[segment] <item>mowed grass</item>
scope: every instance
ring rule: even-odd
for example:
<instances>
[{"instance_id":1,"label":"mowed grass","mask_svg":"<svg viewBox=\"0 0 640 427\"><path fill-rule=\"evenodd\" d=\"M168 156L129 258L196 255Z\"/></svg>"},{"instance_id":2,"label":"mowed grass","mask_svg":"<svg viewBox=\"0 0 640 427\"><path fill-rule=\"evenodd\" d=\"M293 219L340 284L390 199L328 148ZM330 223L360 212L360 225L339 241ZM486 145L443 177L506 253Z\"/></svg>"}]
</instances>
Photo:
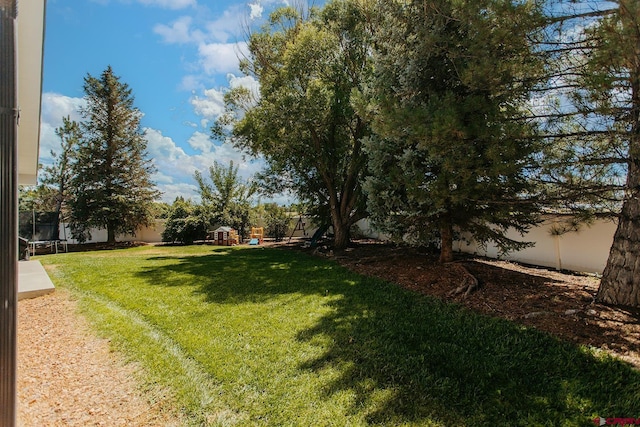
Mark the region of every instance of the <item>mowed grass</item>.
<instances>
[{"instance_id":1,"label":"mowed grass","mask_svg":"<svg viewBox=\"0 0 640 427\"><path fill-rule=\"evenodd\" d=\"M640 373L605 355L559 341L543 333L501 320L477 315L459 307L405 291L392 284L357 275L332 262L291 251L263 248L188 247L142 247L123 250L62 254L39 257L57 286L70 289L100 334L110 339L113 346L141 367L143 385L157 394L159 389L168 396L159 403L181 414L186 425L241 426L591 426L595 417L640 417Z\"/></svg>"}]
</instances>

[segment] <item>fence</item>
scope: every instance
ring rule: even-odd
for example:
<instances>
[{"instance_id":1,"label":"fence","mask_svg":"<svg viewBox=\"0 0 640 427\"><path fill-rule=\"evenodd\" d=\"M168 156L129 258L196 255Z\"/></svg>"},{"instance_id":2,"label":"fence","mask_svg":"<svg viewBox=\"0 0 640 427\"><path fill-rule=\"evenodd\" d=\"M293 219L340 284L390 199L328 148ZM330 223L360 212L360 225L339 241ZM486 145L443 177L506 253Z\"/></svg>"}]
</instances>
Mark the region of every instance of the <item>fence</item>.
<instances>
[{"instance_id":1,"label":"fence","mask_svg":"<svg viewBox=\"0 0 640 427\"><path fill-rule=\"evenodd\" d=\"M116 240L120 242L125 242L138 241L151 243L163 241L161 235L165 227L165 220L156 220L154 225L147 227L142 227L136 231L135 235L117 235ZM107 229L90 229L91 239L87 239L85 243L94 243L107 241ZM66 240L70 244L75 244L80 243L76 240L71 238L71 232L68 224L61 224L60 229L60 238Z\"/></svg>"},{"instance_id":2,"label":"fence","mask_svg":"<svg viewBox=\"0 0 640 427\"><path fill-rule=\"evenodd\" d=\"M557 230L567 223L568 216L549 216L538 226L533 228L523 237L514 231L506 234L514 240L536 242L533 247L500 256L498 248L489 244L485 248L470 239L470 243L460 240L454 243L454 251L520 262L528 264L588 273L601 273L606 264L616 227L616 223L609 220L597 220L590 224L582 226L577 230L558 234ZM154 226L139 229L134 236L118 236L118 241L160 242L164 224L164 220L158 220ZM386 240L389 238L378 231L366 220L361 220L358 225L360 235L371 238ZM310 237L317 228L308 218L303 218L305 223L304 230L299 225L294 233L294 237ZM92 230L92 239L87 242L105 242L107 237L106 230ZM68 228L61 226L61 234L71 235ZM68 237L68 243L78 243ZM292 226L296 224L292 220Z\"/></svg>"},{"instance_id":3,"label":"fence","mask_svg":"<svg viewBox=\"0 0 640 427\"><path fill-rule=\"evenodd\" d=\"M501 256L497 247L489 244L484 248L467 235L468 244L464 239L454 242L454 251L541 266L587 273L602 273L606 264L615 231L617 226L616 222L609 220L596 220L592 223L583 225L576 231L558 233L557 230L565 228L570 221L570 216L547 216L544 221L523 236L514 231L508 232L507 237L519 241L535 242L534 246L520 251ZM384 240L389 238L378 231L366 220L362 220L357 224L360 231L364 236Z\"/></svg>"},{"instance_id":4,"label":"fence","mask_svg":"<svg viewBox=\"0 0 640 427\"><path fill-rule=\"evenodd\" d=\"M606 264L617 225L613 220L596 220L592 223L581 227L577 230L559 234L555 231L564 226L569 218L565 216L548 217L539 225L531 230L523 237L514 231L506 235L514 240L535 242L535 246L500 257L498 249L490 244L484 249L474 242L468 243L457 241L455 249L461 252L514 261L535 265L588 273L602 273Z\"/></svg>"}]
</instances>

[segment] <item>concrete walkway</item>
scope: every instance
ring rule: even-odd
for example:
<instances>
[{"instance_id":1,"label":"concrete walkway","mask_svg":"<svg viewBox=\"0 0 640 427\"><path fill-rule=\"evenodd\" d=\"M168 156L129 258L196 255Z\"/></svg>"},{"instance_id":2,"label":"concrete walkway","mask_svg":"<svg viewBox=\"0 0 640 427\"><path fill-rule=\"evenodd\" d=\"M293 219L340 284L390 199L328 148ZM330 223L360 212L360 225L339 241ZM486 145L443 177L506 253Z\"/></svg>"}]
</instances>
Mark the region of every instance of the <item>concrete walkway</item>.
<instances>
[{"instance_id":1,"label":"concrete walkway","mask_svg":"<svg viewBox=\"0 0 640 427\"><path fill-rule=\"evenodd\" d=\"M36 260L31 260L27 261L18 261L19 268L18 287L18 300L33 298L53 292L55 288L52 282L40 262Z\"/></svg>"}]
</instances>

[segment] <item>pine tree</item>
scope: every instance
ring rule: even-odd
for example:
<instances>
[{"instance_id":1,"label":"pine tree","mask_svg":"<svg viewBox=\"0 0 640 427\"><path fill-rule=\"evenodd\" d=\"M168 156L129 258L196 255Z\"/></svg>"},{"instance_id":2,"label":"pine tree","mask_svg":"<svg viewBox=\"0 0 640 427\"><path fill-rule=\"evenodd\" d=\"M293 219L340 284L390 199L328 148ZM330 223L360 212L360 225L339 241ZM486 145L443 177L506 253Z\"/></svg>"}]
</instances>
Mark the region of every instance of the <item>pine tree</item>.
<instances>
[{"instance_id":1,"label":"pine tree","mask_svg":"<svg viewBox=\"0 0 640 427\"><path fill-rule=\"evenodd\" d=\"M117 234L133 234L138 227L150 224L152 203L159 194L150 178L154 168L146 152L147 142L140 128L141 113L135 106L131 89L116 76L110 66L97 78L88 74L84 80L86 106L81 111L84 120L81 124L82 137L79 143L73 168L73 177L70 184L71 231L74 238L83 241L90 237L90 228L107 228L107 243L114 243Z\"/></svg>"},{"instance_id":2,"label":"pine tree","mask_svg":"<svg viewBox=\"0 0 640 427\"><path fill-rule=\"evenodd\" d=\"M503 251L525 247L526 243L511 240L504 235L510 227L524 233L537 219L537 207L532 196L534 190L527 180L528 168L534 166L535 140L531 138L534 128L523 119L522 105L528 100L531 83L539 65L537 57L530 50L529 39L535 35L540 14L529 4L505 0L468 2L415 0L405 1L379 2L379 23L376 35L376 74L369 109L373 114L375 135L367 141L366 149L370 157L370 175L366 186L372 219L383 230L400 237L414 236L417 243L426 244L432 238L440 244L440 261L447 262L453 259L454 230L471 233L479 243L494 242Z\"/></svg>"},{"instance_id":3,"label":"pine tree","mask_svg":"<svg viewBox=\"0 0 640 427\"><path fill-rule=\"evenodd\" d=\"M640 307L640 0L620 0L615 14L605 17L590 31L598 43L588 61L586 84L592 103L599 107L598 113L607 119L609 135L606 139L615 143L617 157L623 157L627 172L617 229L597 295L597 300L605 303L636 307Z\"/></svg>"},{"instance_id":4,"label":"pine tree","mask_svg":"<svg viewBox=\"0 0 640 427\"><path fill-rule=\"evenodd\" d=\"M566 2L550 0L548 35L542 47L553 61L547 85L540 91L539 103L545 105L535 119L544 124L541 135L546 141L544 165L541 176L552 190L551 194L557 205L583 218L589 218L595 215L616 218L618 225L597 296L598 302L635 307L640 307L640 166L640 36L640 2L636 0Z\"/></svg>"}]
</instances>

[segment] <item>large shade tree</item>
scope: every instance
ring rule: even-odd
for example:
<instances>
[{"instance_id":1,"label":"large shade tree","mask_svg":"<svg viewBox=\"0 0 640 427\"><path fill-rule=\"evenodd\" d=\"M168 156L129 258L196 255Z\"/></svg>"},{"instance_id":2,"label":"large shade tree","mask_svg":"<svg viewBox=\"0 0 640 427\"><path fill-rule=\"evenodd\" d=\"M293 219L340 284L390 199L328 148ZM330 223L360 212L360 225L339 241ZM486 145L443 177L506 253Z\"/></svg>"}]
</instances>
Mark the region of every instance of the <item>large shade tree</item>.
<instances>
[{"instance_id":1,"label":"large shade tree","mask_svg":"<svg viewBox=\"0 0 640 427\"><path fill-rule=\"evenodd\" d=\"M133 234L136 229L151 223L153 201L159 194L150 177L155 168L147 154L147 142L140 128L141 113L134 105L132 90L116 76L110 66L98 77L87 75L84 80L86 106L80 110L84 119L80 124L82 133L73 165L73 176L69 184L71 217L70 224L73 237L83 242L90 237L90 229L94 227L107 229L107 243L114 243L118 234Z\"/></svg>"},{"instance_id":2,"label":"large shade tree","mask_svg":"<svg viewBox=\"0 0 640 427\"><path fill-rule=\"evenodd\" d=\"M506 0L471 1L378 1L376 44L376 73L368 109L374 120L376 135L368 139L366 149L369 154L371 175L367 182L368 200L372 218L380 228L400 237L411 237L423 244L434 238L440 246L440 262L452 261L455 230L469 233L480 243L495 242L502 251L522 248L528 244L507 238L506 231L511 228L524 233L538 219L535 191L528 178L535 165L536 141L532 136L535 128L523 118L523 110L540 67L539 56L532 51L530 42L536 35L541 16L533 4Z\"/></svg>"},{"instance_id":3,"label":"large shade tree","mask_svg":"<svg viewBox=\"0 0 640 427\"><path fill-rule=\"evenodd\" d=\"M260 86L260 96L252 99L250 91L240 89L227 94L227 113L214 127L214 135L228 137L238 146L264 158L268 165L263 175L264 181L274 191L288 190L311 207L311 211L320 223L333 226L335 248L345 248L350 241L350 226L367 215L361 185L367 162L361 143L369 131L368 123L354 110L354 102L371 72L369 33L366 23L367 1L332 1L320 11L315 9L305 10L288 7L279 9L272 14L269 22L261 31L251 34L248 42L249 54L241 66L244 72L258 79ZM229 125L234 125L230 134L225 132Z\"/></svg>"},{"instance_id":4,"label":"large shade tree","mask_svg":"<svg viewBox=\"0 0 640 427\"><path fill-rule=\"evenodd\" d=\"M640 2L636 0L619 0L616 13L603 19L597 27L593 29L594 34L600 41L599 47L589 63L592 77L588 86L597 99L602 100L599 105L604 105L613 121L612 130L619 136L614 139L623 142L617 146L623 154L624 162L628 169L622 207L613 243L597 296L601 302L640 307Z\"/></svg>"}]
</instances>

